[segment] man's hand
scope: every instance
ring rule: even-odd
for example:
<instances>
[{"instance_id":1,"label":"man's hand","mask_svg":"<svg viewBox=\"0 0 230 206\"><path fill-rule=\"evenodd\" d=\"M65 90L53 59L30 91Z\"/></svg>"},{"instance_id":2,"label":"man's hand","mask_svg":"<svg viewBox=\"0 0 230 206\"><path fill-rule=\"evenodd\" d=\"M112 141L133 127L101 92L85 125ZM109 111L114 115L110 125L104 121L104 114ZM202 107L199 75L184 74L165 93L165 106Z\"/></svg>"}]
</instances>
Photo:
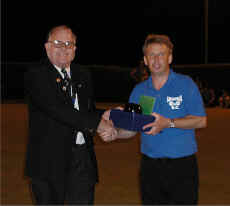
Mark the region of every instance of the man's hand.
<instances>
[{"instance_id":1,"label":"man's hand","mask_svg":"<svg viewBox=\"0 0 230 206\"><path fill-rule=\"evenodd\" d=\"M109 120L110 116L110 114L111 110L107 110L103 113L102 118L105 120Z\"/></svg>"},{"instance_id":2,"label":"man's hand","mask_svg":"<svg viewBox=\"0 0 230 206\"><path fill-rule=\"evenodd\" d=\"M99 135L102 139L103 141L107 142L115 140L117 136L117 130L115 129L111 120L106 120L103 118L102 118L97 129L97 131Z\"/></svg>"},{"instance_id":3,"label":"man's hand","mask_svg":"<svg viewBox=\"0 0 230 206\"><path fill-rule=\"evenodd\" d=\"M169 121L170 121L169 119L164 117L159 114L155 113L150 114L156 118L154 122L148 124L143 126L143 129L150 128L152 128L148 131L144 133L150 135L155 135L162 131L164 128L168 128L169 126Z\"/></svg>"},{"instance_id":4,"label":"man's hand","mask_svg":"<svg viewBox=\"0 0 230 206\"><path fill-rule=\"evenodd\" d=\"M110 120L110 115L111 109L107 110L103 113L102 118L106 120ZM116 107L113 109L124 110L124 108L120 106Z\"/></svg>"}]
</instances>

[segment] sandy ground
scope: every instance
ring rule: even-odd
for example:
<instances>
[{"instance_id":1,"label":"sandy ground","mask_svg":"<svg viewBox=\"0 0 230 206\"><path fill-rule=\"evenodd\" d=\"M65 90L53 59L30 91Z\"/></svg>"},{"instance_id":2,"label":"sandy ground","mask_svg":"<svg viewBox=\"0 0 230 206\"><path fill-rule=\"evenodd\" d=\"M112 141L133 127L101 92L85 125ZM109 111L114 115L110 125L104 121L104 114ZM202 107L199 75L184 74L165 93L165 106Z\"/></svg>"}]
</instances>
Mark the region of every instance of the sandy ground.
<instances>
[{"instance_id":1,"label":"sandy ground","mask_svg":"<svg viewBox=\"0 0 230 206\"><path fill-rule=\"evenodd\" d=\"M215 204L217 205L230 204L230 166L229 162L230 154L230 136L229 132L230 126L230 110L217 108L207 109L208 119L208 128L197 131L197 139L199 147L198 157L200 173L200 204ZM95 147L99 166L100 182L96 188L95 204L108 204L112 205L119 204L130 204L135 205L140 204L140 199L138 183L138 175L140 154L139 149L139 134L135 137L128 140L121 140L110 143L103 143L99 137L95 137L96 141ZM9 104L1 104L1 204L32 204L27 180L23 176L23 171L25 154L27 137L27 105L18 103L13 103ZM116 106L118 104L102 103L96 105L101 108L108 108Z\"/></svg>"}]
</instances>

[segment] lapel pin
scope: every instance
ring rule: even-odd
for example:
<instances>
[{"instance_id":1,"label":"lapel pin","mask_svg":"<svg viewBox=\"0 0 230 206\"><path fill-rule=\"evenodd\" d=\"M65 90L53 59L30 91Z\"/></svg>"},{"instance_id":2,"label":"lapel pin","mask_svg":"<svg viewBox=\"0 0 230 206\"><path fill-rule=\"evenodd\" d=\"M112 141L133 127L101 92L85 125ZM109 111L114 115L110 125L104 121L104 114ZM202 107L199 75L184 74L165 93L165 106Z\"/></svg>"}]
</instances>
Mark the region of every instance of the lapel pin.
<instances>
[{"instance_id":1,"label":"lapel pin","mask_svg":"<svg viewBox=\"0 0 230 206\"><path fill-rule=\"evenodd\" d=\"M61 81L60 77L59 79L58 77L56 80L57 83L60 83Z\"/></svg>"}]
</instances>

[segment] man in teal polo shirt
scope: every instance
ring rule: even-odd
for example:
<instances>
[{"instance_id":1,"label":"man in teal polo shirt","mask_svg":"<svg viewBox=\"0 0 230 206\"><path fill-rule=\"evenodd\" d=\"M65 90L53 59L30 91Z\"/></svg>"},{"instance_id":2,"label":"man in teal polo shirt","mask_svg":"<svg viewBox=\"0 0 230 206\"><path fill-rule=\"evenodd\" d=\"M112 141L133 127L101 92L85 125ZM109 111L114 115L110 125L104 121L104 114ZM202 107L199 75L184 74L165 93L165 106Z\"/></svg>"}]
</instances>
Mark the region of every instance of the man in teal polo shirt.
<instances>
[{"instance_id":1,"label":"man in teal polo shirt","mask_svg":"<svg viewBox=\"0 0 230 206\"><path fill-rule=\"evenodd\" d=\"M141 132L141 151L142 155L140 171L140 180L142 203L150 205L163 204L184 204L189 205L198 203L198 188L199 182L197 160L196 158L197 146L194 129L206 127L207 121L206 115L201 96L197 86L190 77L180 74L174 72L170 67L173 57L172 55L173 45L168 36L151 34L147 36L143 47L144 59L145 65L149 68L151 75L147 80L138 84L133 90L130 97L129 102L133 103L142 104L144 99L148 99L152 105L150 112L151 115L155 116L155 121L144 126L143 129L149 128L148 132ZM118 133L116 138L128 138L134 135L136 132L118 129Z\"/></svg>"}]
</instances>

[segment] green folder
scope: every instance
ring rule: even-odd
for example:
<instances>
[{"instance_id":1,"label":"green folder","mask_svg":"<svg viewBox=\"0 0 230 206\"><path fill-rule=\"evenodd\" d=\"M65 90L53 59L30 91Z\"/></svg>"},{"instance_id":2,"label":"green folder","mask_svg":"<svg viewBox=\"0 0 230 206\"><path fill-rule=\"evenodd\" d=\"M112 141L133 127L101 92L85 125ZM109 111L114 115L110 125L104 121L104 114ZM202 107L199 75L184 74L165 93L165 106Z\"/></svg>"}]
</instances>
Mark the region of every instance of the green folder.
<instances>
[{"instance_id":1,"label":"green folder","mask_svg":"<svg viewBox=\"0 0 230 206\"><path fill-rule=\"evenodd\" d=\"M141 106L142 110L142 114L149 115L153 112L153 110L156 98L155 97L145 96L141 95L143 96L140 96L139 103Z\"/></svg>"}]
</instances>

